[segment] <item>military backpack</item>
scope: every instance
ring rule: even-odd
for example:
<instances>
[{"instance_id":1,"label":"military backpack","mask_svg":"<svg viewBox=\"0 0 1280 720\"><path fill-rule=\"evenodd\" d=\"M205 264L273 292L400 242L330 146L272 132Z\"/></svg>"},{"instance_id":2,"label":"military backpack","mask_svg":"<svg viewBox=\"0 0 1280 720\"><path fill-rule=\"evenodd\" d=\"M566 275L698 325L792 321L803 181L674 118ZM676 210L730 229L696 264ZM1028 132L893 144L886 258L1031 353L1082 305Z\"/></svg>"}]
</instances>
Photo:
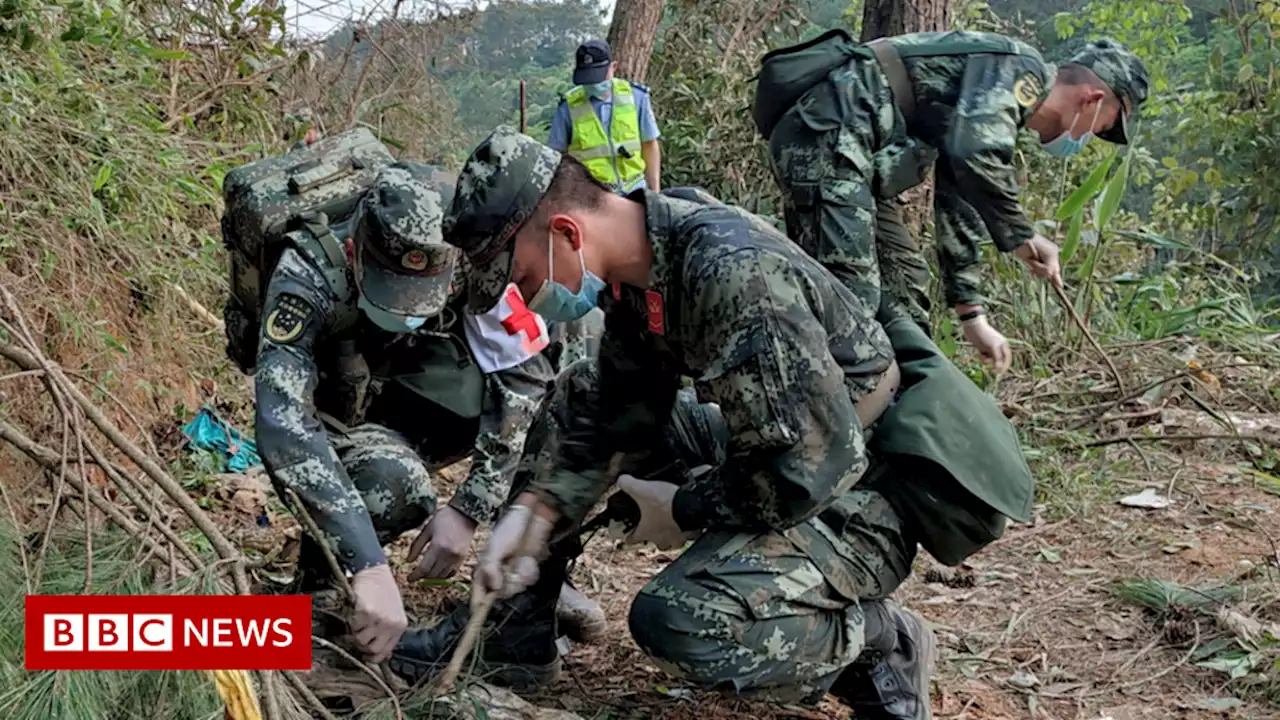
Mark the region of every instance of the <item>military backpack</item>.
<instances>
[{"instance_id":1,"label":"military backpack","mask_svg":"<svg viewBox=\"0 0 1280 720\"><path fill-rule=\"evenodd\" d=\"M268 282L284 249L291 247L308 256L318 268L323 268L331 289L344 298L349 292L349 271L344 242L350 231L350 222L363 193L370 188L379 169L396 161L386 147L366 128L358 127L275 157L266 158L231 170L224 179L225 210L221 220L223 242L229 253L230 293L224 308L228 355L245 374L256 370L260 327Z\"/></svg>"}]
</instances>

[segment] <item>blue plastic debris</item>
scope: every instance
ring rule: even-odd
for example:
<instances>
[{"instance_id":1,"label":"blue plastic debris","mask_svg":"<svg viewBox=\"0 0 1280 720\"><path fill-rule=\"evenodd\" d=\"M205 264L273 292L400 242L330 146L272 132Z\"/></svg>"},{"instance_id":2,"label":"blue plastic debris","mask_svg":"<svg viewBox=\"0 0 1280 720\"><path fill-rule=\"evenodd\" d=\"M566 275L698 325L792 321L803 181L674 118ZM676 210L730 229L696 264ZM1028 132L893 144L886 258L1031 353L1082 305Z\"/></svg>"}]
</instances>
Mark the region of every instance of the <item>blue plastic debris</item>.
<instances>
[{"instance_id":1,"label":"blue plastic debris","mask_svg":"<svg viewBox=\"0 0 1280 720\"><path fill-rule=\"evenodd\" d=\"M262 464L256 450L256 444L253 440L242 437L239 431L217 416L211 407L207 406L202 407L195 417L183 427L183 432L192 447L219 453L223 459L223 471L242 473L251 468Z\"/></svg>"}]
</instances>

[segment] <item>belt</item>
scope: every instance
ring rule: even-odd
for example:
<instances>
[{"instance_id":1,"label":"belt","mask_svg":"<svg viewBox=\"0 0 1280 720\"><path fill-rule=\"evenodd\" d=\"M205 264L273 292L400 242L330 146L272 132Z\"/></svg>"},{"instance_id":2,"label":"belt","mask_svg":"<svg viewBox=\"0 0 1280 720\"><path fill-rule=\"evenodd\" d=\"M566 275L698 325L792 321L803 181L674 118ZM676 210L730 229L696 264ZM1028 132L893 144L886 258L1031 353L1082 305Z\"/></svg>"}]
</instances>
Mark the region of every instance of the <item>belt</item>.
<instances>
[{"instance_id":1,"label":"belt","mask_svg":"<svg viewBox=\"0 0 1280 720\"><path fill-rule=\"evenodd\" d=\"M909 125L913 120L916 108L914 91L906 67L895 47L884 38L879 38L864 44L875 56L890 86L896 104L905 121Z\"/></svg>"},{"instance_id":2,"label":"belt","mask_svg":"<svg viewBox=\"0 0 1280 720\"><path fill-rule=\"evenodd\" d=\"M896 360L891 360L891 364L881 375L875 388L870 392L855 402L855 412L860 421L862 428L868 428L886 411L896 395L901 383L901 372Z\"/></svg>"}]
</instances>

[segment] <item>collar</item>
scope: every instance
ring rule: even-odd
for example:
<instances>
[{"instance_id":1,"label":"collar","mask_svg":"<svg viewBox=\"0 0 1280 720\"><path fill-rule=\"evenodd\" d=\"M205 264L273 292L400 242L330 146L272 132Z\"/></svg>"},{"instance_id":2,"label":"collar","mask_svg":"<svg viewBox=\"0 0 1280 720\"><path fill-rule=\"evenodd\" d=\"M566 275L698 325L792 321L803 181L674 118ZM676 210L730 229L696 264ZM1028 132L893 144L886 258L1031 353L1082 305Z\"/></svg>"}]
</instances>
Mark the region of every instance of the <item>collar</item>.
<instances>
[{"instance_id":1,"label":"collar","mask_svg":"<svg viewBox=\"0 0 1280 720\"><path fill-rule=\"evenodd\" d=\"M674 278L675 244L672 235L676 220L671 199L645 188L640 188L626 195L627 199L640 203L645 209L646 235L652 251L652 262L649 279L649 287L643 290L631 289L636 295L643 293L645 310L649 330L658 335L666 335L667 327L669 290L678 280ZM612 293L615 300L622 300L624 293L621 284L613 284Z\"/></svg>"}]
</instances>

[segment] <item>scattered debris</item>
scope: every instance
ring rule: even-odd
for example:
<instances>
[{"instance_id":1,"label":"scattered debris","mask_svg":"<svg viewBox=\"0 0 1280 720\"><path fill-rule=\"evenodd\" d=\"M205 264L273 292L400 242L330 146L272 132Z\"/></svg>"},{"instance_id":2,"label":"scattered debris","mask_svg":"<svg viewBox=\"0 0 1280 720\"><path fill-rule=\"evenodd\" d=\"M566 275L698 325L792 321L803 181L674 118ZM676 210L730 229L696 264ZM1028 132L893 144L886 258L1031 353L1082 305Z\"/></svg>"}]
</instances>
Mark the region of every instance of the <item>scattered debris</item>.
<instances>
[{"instance_id":1,"label":"scattered debris","mask_svg":"<svg viewBox=\"0 0 1280 720\"><path fill-rule=\"evenodd\" d=\"M1122 498L1119 502L1122 505L1129 507L1147 509L1163 509L1169 507L1172 503L1172 501L1162 496L1154 489L1149 488L1144 490L1140 493Z\"/></svg>"}]
</instances>

